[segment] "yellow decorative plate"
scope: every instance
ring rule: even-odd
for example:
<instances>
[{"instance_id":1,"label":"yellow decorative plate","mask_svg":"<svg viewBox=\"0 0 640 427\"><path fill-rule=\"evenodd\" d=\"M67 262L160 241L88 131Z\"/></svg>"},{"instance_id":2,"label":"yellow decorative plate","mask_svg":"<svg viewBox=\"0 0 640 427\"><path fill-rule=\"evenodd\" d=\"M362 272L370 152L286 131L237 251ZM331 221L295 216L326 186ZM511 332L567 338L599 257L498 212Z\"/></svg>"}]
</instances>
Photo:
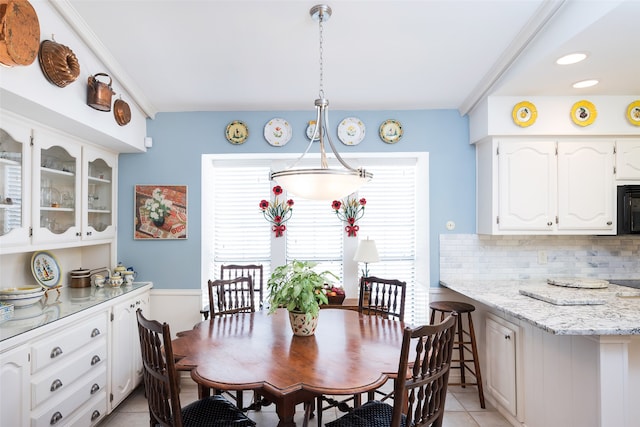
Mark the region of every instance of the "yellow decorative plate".
<instances>
[{"instance_id":1,"label":"yellow decorative plate","mask_svg":"<svg viewBox=\"0 0 640 427\"><path fill-rule=\"evenodd\" d=\"M233 144L241 144L245 142L248 137L248 128L246 124L241 121L233 121L228 124L225 131L225 135L228 141Z\"/></svg>"},{"instance_id":2,"label":"yellow decorative plate","mask_svg":"<svg viewBox=\"0 0 640 427\"><path fill-rule=\"evenodd\" d=\"M627 111L627 118L631 124L632 124L636 126L640 126L640 99L629 104Z\"/></svg>"},{"instance_id":3,"label":"yellow decorative plate","mask_svg":"<svg viewBox=\"0 0 640 427\"><path fill-rule=\"evenodd\" d=\"M379 129L379 135L382 140L387 143L391 144L395 143L399 141L403 135L403 131L402 126L397 120L389 119L382 123Z\"/></svg>"},{"instance_id":4,"label":"yellow decorative plate","mask_svg":"<svg viewBox=\"0 0 640 427\"><path fill-rule=\"evenodd\" d=\"M571 113L571 117L574 123L580 126L587 126L593 123L597 116L597 112L595 107L590 101L582 100L577 102L572 106Z\"/></svg>"},{"instance_id":5,"label":"yellow decorative plate","mask_svg":"<svg viewBox=\"0 0 640 427\"><path fill-rule=\"evenodd\" d=\"M530 102L526 101L522 101L514 106L512 113L513 120L518 126L525 127L531 126L535 122L537 118L537 110L535 106Z\"/></svg>"}]
</instances>

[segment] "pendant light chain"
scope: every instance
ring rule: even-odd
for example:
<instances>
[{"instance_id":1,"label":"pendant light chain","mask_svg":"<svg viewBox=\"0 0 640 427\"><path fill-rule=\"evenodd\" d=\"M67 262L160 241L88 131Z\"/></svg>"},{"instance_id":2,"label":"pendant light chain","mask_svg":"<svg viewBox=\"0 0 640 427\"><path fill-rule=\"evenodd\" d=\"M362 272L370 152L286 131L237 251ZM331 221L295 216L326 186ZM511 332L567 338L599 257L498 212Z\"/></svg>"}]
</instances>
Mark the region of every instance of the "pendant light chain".
<instances>
[{"instance_id":1,"label":"pendant light chain","mask_svg":"<svg viewBox=\"0 0 640 427\"><path fill-rule=\"evenodd\" d=\"M318 21L319 23L319 98L324 98L323 79L323 28L324 14L320 13Z\"/></svg>"}]
</instances>

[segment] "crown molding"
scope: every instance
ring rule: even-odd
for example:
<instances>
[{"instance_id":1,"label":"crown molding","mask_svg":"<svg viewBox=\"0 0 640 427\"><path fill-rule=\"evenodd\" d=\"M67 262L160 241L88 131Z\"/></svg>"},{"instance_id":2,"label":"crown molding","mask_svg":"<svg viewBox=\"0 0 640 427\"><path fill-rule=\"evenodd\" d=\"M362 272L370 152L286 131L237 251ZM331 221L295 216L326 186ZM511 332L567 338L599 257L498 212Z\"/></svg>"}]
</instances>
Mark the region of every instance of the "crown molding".
<instances>
[{"instance_id":1,"label":"crown molding","mask_svg":"<svg viewBox=\"0 0 640 427\"><path fill-rule=\"evenodd\" d=\"M513 64L562 6L567 0L546 0L538 9L534 15L521 30L475 88L470 93L460 106L458 110L461 116L468 114L485 98L500 79L510 68Z\"/></svg>"}]
</instances>

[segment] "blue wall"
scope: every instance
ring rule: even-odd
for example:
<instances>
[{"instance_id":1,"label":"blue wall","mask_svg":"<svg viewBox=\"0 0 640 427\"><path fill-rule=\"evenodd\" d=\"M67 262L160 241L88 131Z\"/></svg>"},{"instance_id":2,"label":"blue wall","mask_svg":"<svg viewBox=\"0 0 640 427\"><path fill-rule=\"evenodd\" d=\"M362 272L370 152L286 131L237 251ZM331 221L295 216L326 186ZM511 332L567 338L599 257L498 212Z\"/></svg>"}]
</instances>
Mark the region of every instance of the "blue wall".
<instances>
[{"instance_id":1,"label":"blue wall","mask_svg":"<svg viewBox=\"0 0 640 427\"><path fill-rule=\"evenodd\" d=\"M153 147L143 154L122 154L119 161L118 240L118 260L138 271L138 279L153 281L156 288L169 289L200 289L201 215L201 155L229 153L300 153L306 149L308 142L305 133L307 121L315 119L315 112L311 109L304 111L159 113L154 120L147 121L147 133L153 140ZM430 186L430 258L431 285L436 286L439 279L439 234L452 232L445 229L446 221L452 220L457 224L454 233L475 233L475 148L469 144L468 120L452 110L378 111L332 111L329 116L333 139L340 154L360 152L429 152ZM135 184L188 185L188 239L179 241L165 240L134 240L133 209ZM284 147L272 147L263 139L263 126L273 117L283 117L293 126L293 139ZM366 126L366 136L358 146L346 146L340 143L335 130L342 119L351 116L360 118ZM391 118L401 121L404 131L404 137L396 144L386 144L378 136L378 127L384 121ZM227 124L234 120L241 120L249 126L249 137L243 145L232 145L225 139L224 132Z\"/></svg>"}]
</instances>

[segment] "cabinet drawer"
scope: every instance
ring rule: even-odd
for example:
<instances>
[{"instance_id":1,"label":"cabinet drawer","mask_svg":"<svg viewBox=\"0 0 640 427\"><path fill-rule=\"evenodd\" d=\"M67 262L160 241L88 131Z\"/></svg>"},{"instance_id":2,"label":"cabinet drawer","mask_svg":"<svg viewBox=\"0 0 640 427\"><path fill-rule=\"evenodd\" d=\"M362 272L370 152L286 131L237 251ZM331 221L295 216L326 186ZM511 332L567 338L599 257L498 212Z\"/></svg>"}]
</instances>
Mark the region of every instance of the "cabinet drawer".
<instances>
[{"instance_id":1,"label":"cabinet drawer","mask_svg":"<svg viewBox=\"0 0 640 427\"><path fill-rule=\"evenodd\" d=\"M107 414L107 395L106 390L96 395L88 402L79 409L72 419L69 420L67 425L70 427L82 427L93 426L100 422Z\"/></svg>"},{"instance_id":2,"label":"cabinet drawer","mask_svg":"<svg viewBox=\"0 0 640 427\"><path fill-rule=\"evenodd\" d=\"M77 415L75 412L93 397L105 389L107 380L106 369L106 364L104 364L95 372L91 372L86 378L81 381L77 381L73 384L63 393L50 399L31 413L31 427L62 426L67 426L69 422Z\"/></svg>"},{"instance_id":3,"label":"cabinet drawer","mask_svg":"<svg viewBox=\"0 0 640 427\"><path fill-rule=\"evenodd\" d=\"M32 376L31 385L31 405L32 409L43 403L48 398L62 394L77 380L92 371L96 371L106 364L107 356L107 344L106 335L102 335L102 337L99 341L93 342L87 347L83 348L68 356L54 368L44 370Z\"/></svg>"},{"instance_id":4,"label":"cabinet drawer","mask_svg":"<svg viewBox=\"0 0 640 427\"><path fill-rule=\"evenodd\" d=\"M32 364L31 372L34 373L43 368L64 359L74 351L82 347L86 346L93 341L96 341L107 335L108 318L106 311L89 319L85 319L79 323L69 326L68 331L59 333L54 337L40 341L31 347Z\"/></svg>"}]
</instances>

